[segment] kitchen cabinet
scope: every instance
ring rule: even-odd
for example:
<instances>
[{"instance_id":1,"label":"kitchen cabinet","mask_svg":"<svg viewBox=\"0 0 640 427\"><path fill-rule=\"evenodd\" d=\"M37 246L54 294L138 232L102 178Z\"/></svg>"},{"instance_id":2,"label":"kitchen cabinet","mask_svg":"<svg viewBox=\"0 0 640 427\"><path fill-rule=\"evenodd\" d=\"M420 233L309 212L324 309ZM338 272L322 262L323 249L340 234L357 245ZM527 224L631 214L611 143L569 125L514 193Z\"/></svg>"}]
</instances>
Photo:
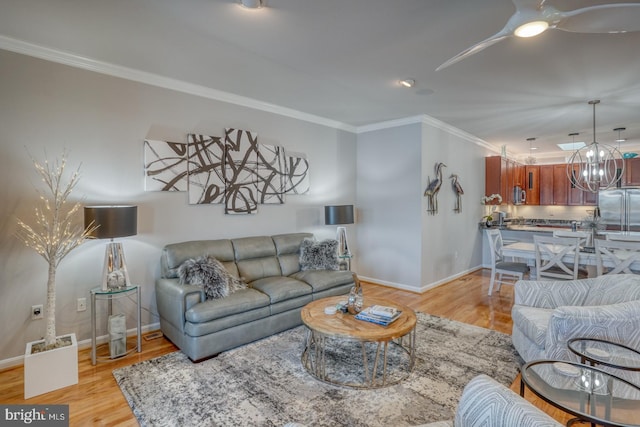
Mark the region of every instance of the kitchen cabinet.
<instances>
[{"instance_id":1,"label":"kitchen cabinet","mask_svg":"<svg viewBox=\"0 0 640 427\"><path fill-rule=\"evenodd\" d=\"M526 205L560 205L593 206L597 205L598 199L597 193L583 191L571 184L567 174L567 164L533 165L522 165L512 160L497 156L485 157L485 194L488 196L492 194L500 194L503 199L503 204L513 204L513 188L517 185L521 186L526 193ZM624 184L640 186L640 157L634 164L635 170L627 169L625 176L635 176L636 184Z\"/></svg>"},{"instance_id":2,"label":"kitchen cabinet","mask_svg":"<svg viewBox=\"0 0 640 427\"><path fill-rule=\"evenodd\" d=\"M640 186L640 158L634 158L630 159L625 159L625 168L623 180L625 186Z\"/></svg>"},{"instance_id":3,"label":"kitchen cabinet","mask_svg":"<svg viewBox=\"0 0 640 427\"><path fill-rule=\"evenodd\" d=\"M500 194L502 198L502 203L505 204L509 202L507 176L507 159L500 156L490 156L485 158L485 195L489 196L493 194ZM490 204L500 204L495 200L488 203Z\"/></svg>"},{"instance_id":4,"label":"kitchen cabinet","mask_svg":"<svg viewBox=\"0 0 640 427\"><path fill-rule=\"evenodd\" d=\"M540 165L540 205L568 205L568 199L569 181L566 174L566 164L556 164L552 165Z\"/></svg>"},{"instance_id":5,"label":"kitchen cabinet","mask_svg":"<svg viewBox=\"0 0 640 427\"><path fill-rule=\"evenodd\" d=\"M575 186L574 182L569 181L568 192L568 205L584 206L587 205L595 206L598 202L598 194L587 191L583 191ZM579 168L577 165L574 165L573 170L573 176L577 175Z\"/></svg>"},{"instance_id":6,"label":"kitchen cabinet","mask_svg":"<svg viewBox=\"0 0 640 427\"><path fill-rule=\"evenodd\" d=\"M569 180L567 174L567 164L554 164L553 167L553 205L567 205L568 203Z\"/></svg>"},{"instance_id":7,"label":"kitchen cabinet","mask_svg":"<svg viewBox=\"0 0 640 427\"><path fill-rule=\"evenodd\" d=\"M505 158L501 156L490 156L485 158L485 195L488 196L492 194L500 194L503 200L502 204L511 204L514 202L513 197L513 189L515 185L523 186L525 179L525 171L524 166L513 160ZM496 201L491 204L497 204Z\"/></svg>"},{"instance_id":8,"label":"kitchen cabinet","mask_svg":"<svg viewBox=\"0 0 640 427\"><path fill-rule=\"evenodd\" d=\"M540 205L540 167L536 165L527 165L523 167L524 171L524 176L523 181L524 185L524 189L526 193L526 205Z\"/></svg>"},{"instance_id":9,"label":"kitchen cabinet","mask_svg":"<svg viewBox=\"0 0 640 427\"><path fill-rule=\"evenodd\" d=\"M539 167L540 190L540 194L539 205L553 205L553 165L543 165Z\"/></svg>"}]
</instances>

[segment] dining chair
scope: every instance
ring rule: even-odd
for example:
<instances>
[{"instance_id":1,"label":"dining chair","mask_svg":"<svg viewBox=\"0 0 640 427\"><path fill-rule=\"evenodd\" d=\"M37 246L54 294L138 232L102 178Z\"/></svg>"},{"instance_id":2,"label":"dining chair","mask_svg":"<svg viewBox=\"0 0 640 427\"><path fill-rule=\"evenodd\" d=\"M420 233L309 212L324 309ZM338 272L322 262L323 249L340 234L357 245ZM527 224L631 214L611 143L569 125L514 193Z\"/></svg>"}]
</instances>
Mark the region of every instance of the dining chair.
<instances>
[{"instance_id":1,"label":"dining chair","mask_svg":"<svg viewBox=\"0 0 640 427\"><path fill-rule=\"evenodd\" d=\"M579 276L579 255L580 238L576 237L554 237L550 236L534 235L534 241L536 264L536 274L537 280L576 280ZM580 276L587 277L586 272L582 272ZM569 263L564 260L568 255L570 259Z\"/></svg>"},{"instance_id":2,"label":"dining chair","mask_svg":"<svg viewBox=\"0 0 640 427\"><path fill-rule=\"evenodd\" d=\"M571 237L575 238L576 237L580 239L580 245L582 246L586 245L587 241L589 237L589 233L582 231L555 230L552 235L555 237Z\"/></svg>"},{"instance_id":3,"label":"dining chair","mask_svg":"<svg viewBox=\"0 0 640 427\"><path fill-rule=\"evenodd\" d=\"M640 241L625 241L603 240L596 240L595 248L596 250L596 269L598 276L605 275L625 273L630 274L638 273L638 269L634 272L630 268L632 264L636 263L640 264Z\"/></svg>"},{"instance_id":4,"label":"dining chair","mask_svg":"<svg viewBox=\"0 0 640 427\"><path fill-rule=\"evenodd\" d=\"M616 241L625 241L640 242L640 234L615 233L606 233L606 238L607 240Z\"/></svg>"},{"instance_id":5,"label":"dining chair","mask_svg":"<svg viewBox=\"0 0 640 427\"><path fill-rule=\"evenodd\" d=\"M523 262L519 262L505 261L504 257L502 253L503 242L501 233L499 229L488 229L486 231L489 243L491 256L491 276L488 294L490 296L492 295L494 284L497 283L497 290L499 293L502 283L513 284L518 280L523 279L524 275L529 272L529 266Z\"/></svg>"}]
</instances>

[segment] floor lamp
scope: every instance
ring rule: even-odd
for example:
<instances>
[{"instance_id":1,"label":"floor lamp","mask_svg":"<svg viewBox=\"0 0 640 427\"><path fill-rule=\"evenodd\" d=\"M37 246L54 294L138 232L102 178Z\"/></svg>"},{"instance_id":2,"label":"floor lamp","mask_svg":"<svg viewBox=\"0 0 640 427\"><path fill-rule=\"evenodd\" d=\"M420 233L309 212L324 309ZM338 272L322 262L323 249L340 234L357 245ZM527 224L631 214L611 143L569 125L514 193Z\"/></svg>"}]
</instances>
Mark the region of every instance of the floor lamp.
<instances>
[{"instance_id":1,"label":"floor lamp","mask_svg":"<svg viewBox=\"0 0 640 427\"><path fill-rule=\"evenodd\" d=\"M354 224L354 212L353 205L334 205L330 206L325 206L325 225L333 225ZM342 226L337 228L337 239L339 243L338 251L338 255L350 257L351 253L348 244L346 228Z\"/></svg>"},{"instance_id":2,"label":"floor lamp","mask_svg":"<svg viewBox=\"0 0 640 427\"><path fill-rule=\"evenodd\" d=\"M123 249L121 243L115 243L113 239L119 237L131 236L137 234L137 206L88 206L84 208L84 220L85 228L92 224L96 229L91 233L91 237L102 239L108 238L112 239L106 248L103 273L102 288L103 291L125 287L131 285L126 265Z\"/></svg>"}]
</instances>

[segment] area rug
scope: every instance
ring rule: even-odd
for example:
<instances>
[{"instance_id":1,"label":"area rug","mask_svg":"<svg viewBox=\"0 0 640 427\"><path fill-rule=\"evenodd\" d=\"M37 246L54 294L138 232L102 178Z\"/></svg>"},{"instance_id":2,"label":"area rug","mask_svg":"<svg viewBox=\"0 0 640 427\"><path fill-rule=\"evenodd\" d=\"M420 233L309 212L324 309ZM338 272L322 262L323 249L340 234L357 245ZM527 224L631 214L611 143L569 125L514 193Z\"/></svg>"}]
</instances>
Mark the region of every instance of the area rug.
<instances>
[{"instance_id":1,"label":"area rug","mask_svg":"<svg viewBox=\"0 0 640 427\"><path fill-rule=\"evenodd\" d=\"M356 390L331 385L314 379L303 367L300 360L307 329L301 326L253 343L223 353L214 358L194 364L180 351L113 371L114 376L141 426L281 426L289 422L296 422L310 426L409 426L453 418L458 400L466 383L478 374L484 373L509 387L517 375L521 361L513 347L509 335L417 312L417 357L413 372L401 384L370 390Z\"/></svg>"}]
</instances>

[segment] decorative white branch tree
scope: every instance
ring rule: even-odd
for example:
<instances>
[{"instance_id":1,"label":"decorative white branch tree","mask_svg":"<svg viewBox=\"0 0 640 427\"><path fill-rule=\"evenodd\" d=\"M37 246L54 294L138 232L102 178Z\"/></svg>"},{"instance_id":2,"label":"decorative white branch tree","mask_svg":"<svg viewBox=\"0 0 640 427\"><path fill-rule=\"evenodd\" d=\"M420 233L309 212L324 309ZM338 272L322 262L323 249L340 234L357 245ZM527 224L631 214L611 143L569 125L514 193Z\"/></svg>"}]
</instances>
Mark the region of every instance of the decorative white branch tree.
<instances>
[{"instance_id":1,"label":"decorative white branch tree","mask_svg":"<svg viewBox=\"0 0 640 427\"><path fill-rule=\"evenodd\" d=\"M85 229L73 220L81 206L79 202L72 205L68 201L69 196L78 182L80 167L72 174L68 181L64 181L64 173L66 165L66 152L63 152L61 159L56 159L52 165L45 159L44 164L32 159L35 168L44 183L44 191L36 189L40 197L39 203L34 210L35 226L30 226L19 218L17 236L24 241L26 246L33 249L48 262L47 296L45 310L46 318L45 349L55 348L56 344L55 309L56 299L56 270L59 264L68 253L83 243L96 228L92 224Z\"/></svg>"}]
</instances>

